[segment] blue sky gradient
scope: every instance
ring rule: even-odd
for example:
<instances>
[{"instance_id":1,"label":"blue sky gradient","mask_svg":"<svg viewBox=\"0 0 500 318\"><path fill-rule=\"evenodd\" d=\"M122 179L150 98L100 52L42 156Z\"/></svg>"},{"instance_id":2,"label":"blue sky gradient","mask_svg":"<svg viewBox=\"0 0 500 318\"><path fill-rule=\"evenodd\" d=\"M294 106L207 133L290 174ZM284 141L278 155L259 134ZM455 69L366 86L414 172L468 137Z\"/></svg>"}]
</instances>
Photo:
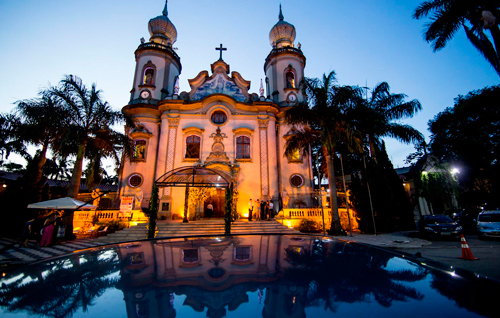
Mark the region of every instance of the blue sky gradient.
<instances>
[{"instance_id":1,"label":"blue sky gradient","mask_svg":"<svg viewBox=\"0 0 500 318\"><path fill-rule=\"evenodd\" d=\"M412 19L412 12L423 0L390 1L360 0L318 0L314 1L282 0L284 19L296 27L297 35L295 44L300 43L307 59L305 74L309 77L318 77L335 69L340 84L374 87L378 83L387 80L393 93L406 93L409 99L419 99L424 109L412 119L406 121L428 137L427 122L439 112L452 105L455 96L498 83L500 78L468 41L461 29L445 49L435 54L422 37L425 21ZM35 97L40 88L57 84L65 74L79 75L87 85L95 82L113 108L120 109L128 103L135 67L134 52L143 37L149 41L148 21L162 13L165 0L105 0L70 1L60 0L0 0L0 112L10 112L16 100ZM171 0L168 5L169 17L177 28L178 38L176 44L183 68L180 79L181 91L190 91L187 79L194 78L201 70L208 70L220 53L214 49L221 43L228 48L223 57L230 67L252 82L250 92L258 93L260 80L265 78L263 67L265 59L271 48L268 38L270 29L278 20L279 0L255 0L251 1L231 0ZM395 167L402 167L407 156L414 148L388 139L387 144L389 155Z\"/></svg>"}]
</instances>

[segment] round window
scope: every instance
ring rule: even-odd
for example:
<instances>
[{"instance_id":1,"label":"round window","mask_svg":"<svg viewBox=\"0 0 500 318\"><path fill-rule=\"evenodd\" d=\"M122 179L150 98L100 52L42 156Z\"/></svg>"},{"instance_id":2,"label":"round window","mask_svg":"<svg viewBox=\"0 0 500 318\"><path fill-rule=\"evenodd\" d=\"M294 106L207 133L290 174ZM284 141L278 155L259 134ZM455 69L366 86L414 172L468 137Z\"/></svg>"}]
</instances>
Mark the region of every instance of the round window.
<instances>
[{"instance_id":1,"label":"round window","mask_svg":"<svg viewBox=\"0 0 500 318\"><path fill-rule=\"evenodd\" d=\"M218 110L216 111L214 111L211 116L211 120L214 124L219 125L223 124L226 122L227 118L227 116L225 112Z\"/></svg>"},{"instance_id":2,"label":"round window","mask_svg":"<svg viewBox=\"0 0 500 318\"><path fill-rule=\"evenodd\" d=\"M299 187L303 186L304 182L304 181L303 177L297 174L291 176L290 181L291 185L295 187Z\"/></svg>"},{"instance_id":3,"label":"round window","mask_svg":"<svg viewBox=\"0 0 500 318\"><path fill-rule=\"evenodd\" d=\"M137 187L141 185L143 180L141 175L136 174L134 174L130 176L128 180L128 184L132 187Z\"/></svg>"}]
</instances>

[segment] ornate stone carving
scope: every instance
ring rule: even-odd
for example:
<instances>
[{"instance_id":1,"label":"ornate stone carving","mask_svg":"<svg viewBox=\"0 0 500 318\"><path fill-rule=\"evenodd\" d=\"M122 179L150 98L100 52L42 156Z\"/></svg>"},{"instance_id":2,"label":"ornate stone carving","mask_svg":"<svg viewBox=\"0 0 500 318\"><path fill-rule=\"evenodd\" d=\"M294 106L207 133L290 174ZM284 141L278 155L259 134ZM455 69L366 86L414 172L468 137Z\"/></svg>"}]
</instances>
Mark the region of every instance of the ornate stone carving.
<instances>
[{"instance_id":1,"label":"ornate stone carving","mask_svg":"<svg viewBox=\"0 0 500 318\"><path fill-rule=\"evenodd\" d=\"M262 129L267 129L269 123L269 119L258 119L259 128Z\"/></svg>"},{"instance_id":2,"label":"ornate stone carving","mask_svg":"<svg viewBox=\"0 0 500 318\"><path fill-rule=\"evenodd\" d=\"M214 138L214 142L212 146L212 150L206 160L206 163L215 162L220 162L229 163L229 159L226 154L224 150L224 146L223 141L224 138L228 138L226 134L225 133L221 133L220 127L217 127L216 132L217 133L213 133L208 137L213 138Z\"/></svg>"},{"instance_id":3,"label":"ornate stone carving","mask_svg":"<svg viewBox=\"0 0 500 318\"><path fill-rule=\"evenodd\" d=\"M174 127L176 128L179 124L180 118L177 117L175 118L168 117L169 127Z\"/></svg>"}]
</instances>

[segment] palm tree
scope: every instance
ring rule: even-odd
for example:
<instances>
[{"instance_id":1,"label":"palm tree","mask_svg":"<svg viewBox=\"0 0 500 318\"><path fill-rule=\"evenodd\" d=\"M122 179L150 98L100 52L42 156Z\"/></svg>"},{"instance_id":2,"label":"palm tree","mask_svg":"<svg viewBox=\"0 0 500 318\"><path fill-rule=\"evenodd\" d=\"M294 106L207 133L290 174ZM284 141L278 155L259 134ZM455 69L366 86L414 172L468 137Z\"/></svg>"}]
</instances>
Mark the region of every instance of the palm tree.
<instances>
[{"instance_id":1,"label":"palm tree","mask_svg":"<svg viewBox=\"0 0 500 318\"><path fill-rule=\"evenodd\" d=\"M413 15L413 19L420 19L426 17L430 17L430 23L426 23L426 29L424 35L426 41L432 43L432 47L435 52L445 47L449 40L451 40L461 27L463 28L469 40L474 46L494 68L496 72L500 75L500 30L498 24L500 1L496 0L471 1L469 0L429 0L421 3L416 9ZM492 42L484 30L489 29Z\"/></svg>"},{"instance_id":2,"label":"palm tree","mask_svg":"<svg viewBox=\"0 0 500 318\"><path fill-rule=\"evenodd\" d=\"M126 135L113 131L110 127L125 120L121 112L112 110L109 104L103 100L101 91L97 89L95 83L89 88L85 86L80 78L69 74L60 82L59 86L50 88L49 95L67 111L70 124L66 135L59 142L61 156L75 154L76 158L67 196L76 198L78 194L82 172L83 158L98 158L99 162L103 157L113 157L119 166L119 153L123 150L128 153L132 147L130 140Z\"/></svg>"},{"instance_id":3,"label":"palm tree","mask_svg":"<svg viewBox=\"0 0 500 318\"><path fill-rule=\"evenodd\" d=\"M367 136L370 149L371 156L376 162L376 145L380 145L381 138L386 137L392 137L403 143L411 143L419 144L425 139L420 132L409 125L396 122L405 118L411 118L418 111L422 108L420 102L415 99L410 101L406 101L406 94L391 94L389 84L383 81L373 89L371 96L367 101L365 105L361 104L354 110L353 115L356 119L358 128Z\"/></svg>"},{"instance_id":4,"label":"palm tree","mask_svg":"<svg viewBox=\"0 0 500 318\"><path fill-rule=\"evenodd\" d=\"M52 99L46 95L46 91L40 91L41 98L28 99L15 102L16 106L15 111L19 119L17 126L16 138L22 140L25 145L29 145L37 147L41 147L32 158L26 156L28 163L25 176L24 176L28 193L34 191L34 197L30 197L30 200L37 200L37 194L41 189L42 184L43 168L47 160L46 156L49 149L56 151L55 142L64 135L68 121L67 113Z\"/></svg>"},{"instance_id":5,"label":"palm tree","mask_svg":"<svg viewBox=\"0 0 500 318\"><path fill-rule=\"evenodd\" d=\"M285 156L290 156L300 148L306 155L309 151L309 145L319 145L326 161L330 192L330 203L332 214L330 233L334 235L346 235L341 227L336 194L336 179L334 166L335 148L342 143L352 148L360 149L362 142L359 134L352 126L346 110L356 101L359 94L359 89L348 86L337 86L335 72L331 71L328 75L324 74L323 79L304 78L299 87L308 98L308 102L302 102L286 111L286 122L294 127L295 131L287 140L285 146Z\"/></svg>"},{"instance_id":6,"label":"palm tree","mask_svg":"<svg viewBox=\"0 0 500 318\"><path fill-rule=\"evenodd\" d=\"M0 161L2 164L4 159L8 159L11 153L15 153L20 155L24 157L29 156L25 145L22 136L19 136L20 132L21 123L21 119L17 115L13 114L0 114Z\"/></svg>"}]
</instances>

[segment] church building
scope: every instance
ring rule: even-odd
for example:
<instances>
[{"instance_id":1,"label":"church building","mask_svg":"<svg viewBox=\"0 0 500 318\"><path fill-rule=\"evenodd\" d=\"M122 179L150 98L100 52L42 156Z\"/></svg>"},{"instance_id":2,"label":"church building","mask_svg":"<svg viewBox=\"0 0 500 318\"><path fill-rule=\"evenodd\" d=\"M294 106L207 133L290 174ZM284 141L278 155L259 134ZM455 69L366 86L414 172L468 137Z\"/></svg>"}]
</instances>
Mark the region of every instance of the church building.
<instances>
[{"instance_id":1,"label":"church building","mask_svg":"<svg viewBox=\"0 0 500 318\"><path fill-rule=\"evenodd\" d=\"M225 192L231 182L236 200L236 210L242 218L248 217L249 201L272 201L276 212L291 205L289 197L302 198L301 203L307 205L313 191L311 159L300 154L288 157L284 156L286 138L294 133L294 128L284 122L285 111L306 97L298 90L298 84L304 76L306 60L299 44L295 45L296 30L293 25L285 21L280 7L278 21L269 31L270 52L266 57L262 56L265 80L261 81L258 93L251 93L251 82L244 79L244 75L230 70L230 66L223 58L223 44L216 48L220 53L220 58L210 65L210 71L202 70L193 78L189 80L190 92L179 92L179 77L182 71L181 59L172 47L178 36L175 26L168 17L167 2L162 14L150 20L148 26L150 37L149 41L142 40L135 52L136 64L129 104L121 110L136 120L136 127L127 131L134 144L133 156L124 158L119 193L123 207L124 202L132 206L132 212L147 208L155 183L159 188L159 219L179 219L183 217L187 184L192 189L211 189L197 203L196 216L190 215L192 219L206 218L207 205L211 204L213 217L224 217Z\"/></svg>"}]
</instances>

